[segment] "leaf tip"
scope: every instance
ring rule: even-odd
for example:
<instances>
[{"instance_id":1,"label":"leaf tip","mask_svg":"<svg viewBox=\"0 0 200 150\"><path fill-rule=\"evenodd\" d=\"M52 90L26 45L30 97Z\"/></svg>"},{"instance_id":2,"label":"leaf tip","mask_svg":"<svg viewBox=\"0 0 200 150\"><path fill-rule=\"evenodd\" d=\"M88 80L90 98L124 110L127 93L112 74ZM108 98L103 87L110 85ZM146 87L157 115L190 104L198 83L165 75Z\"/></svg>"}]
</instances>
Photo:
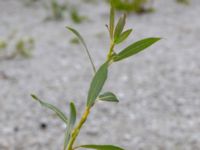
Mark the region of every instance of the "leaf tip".
<instances>
[{"instance_id":1,"label":"leaf tip","mask_svg":"<svg viewBox=\"0 0 200 150\"><path fill-rule=\"evenodd\" d=\"M34 100L38 100L38 97L36 95L32 94L30 95Z\"/></svg>"},{"instance_id":2,"label":"leaf tip","mask_svg":"<svg viewBox=\"0 0 200 150\"><path fill-rule=\"evenodd\" d=\"M164 39L161 37L155 37L154 39L157 41Z\"/></svg>"},{"instance_id":3,"label":"leaf tip","mask_svg":"<svg viewBox=\"0 0 200 150\"><path fill-rule=\"evenodd\" d=\"M74 106L74 103L71 99L70 104L72 106Z\"/></svg>"},{"instance_id":4,"label":"leaf tip","mask_svg":"<svg viewBox=\"0 0 200 150\"><path fill-rule=\"evenodd\" d=\"M70 101L70 106L72 110L73 108L73 110L76 114L76 109L75 105L73 101Z\"/></svg>"},{"instance_id":5,"label":"leaf tip","mask_svg":"<svg viewBox=\"0 0 200 150\"><path fill-rule=\"evenodd\" d=\"M72 28L69 26L65 26L65 28L71 31L72 31Z\"/></svg>"}]
</instances>

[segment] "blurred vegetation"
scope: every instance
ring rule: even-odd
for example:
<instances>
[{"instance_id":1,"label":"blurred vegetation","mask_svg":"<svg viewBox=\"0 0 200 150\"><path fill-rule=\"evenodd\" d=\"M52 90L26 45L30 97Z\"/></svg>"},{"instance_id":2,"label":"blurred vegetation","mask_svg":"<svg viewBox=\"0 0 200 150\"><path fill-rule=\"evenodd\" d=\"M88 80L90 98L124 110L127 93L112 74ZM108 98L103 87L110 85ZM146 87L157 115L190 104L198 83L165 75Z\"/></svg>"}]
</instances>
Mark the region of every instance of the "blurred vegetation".
<instances>
[{"instance_id":1,"label":"blurred vegetation","mask_svg":"<svg viewBox=\"0 0 200 150\"><path fill-rule=\"evenodd\" d=\"M80 14L77 8L76 8L72 5L66 1L65 1L62 3L58 2L58 0L50 0L52 1L45 2L44 5L46 9L50 12L51 12L49 16L45 19L48 20L64 20L67 14L68 15L69 13L69 16L72 21L73 22L77 24L79 24L88 19L86 18L88 17L84 16L80 15Z\"/></svg>"},{"instance_id":2,"label":"blurred vegetation","mask_svg":"<svg viewBox=\"0 0 200 150\"><path fill-rule=\"evenodd\" d=\"M56 0L51 0L47 1L43 1L43 3L42 3L44 7L48 12L49 17L48 15L47 18L44 20L63 20L65 17L66 12L68 4L66 2L64 3L60 3Z\"/></svg>"},{"instance_id":3,"label":"blurred vegetation","mask_svg":"<svg viewBox=\"0 0 200 150\"><path fill-rule=\"evenodd\" d=\"M35 46L35 40L31 37L23 37L19 39L15 41L14 40L14 45L12 45L13 41L11 41L11 39L4 40L0 40L0 48L1 59L12 59L18 56L25 58L29 58L32 57L32 52ZM8 48L12 49L10 52L8 49Z\"/></svg>"},{"instance_id":4,"label":"blurred vegetation","mask_svg":"<svg viewBox=\"0 0 200 150\"><path fill-rule=\"evenodd\" d=\"M41 0L26 0L26 3L32 4L36 2L42 2L45 8L50 12L50 16L47 17L47 20L61 20L65 18L67 14L71 15L69 16L73 22L79 24L83 22L85 20L87 20L87 17L80 15L79 10L73 6L72 2L69 0L65 0L61 1L57 0L45 0L47 1ZM113 4L112 5L116 10L120 10L128 12L135 12L136 14L149 13L154 11L153 3L155 3L158 1L156 0L105 0L101 2L107 1L105 2L109 3ZM92 3L98 5L98 0L82 0L84 4L85 3ZM183 4L189 4L190 0L174 0L175 2Z\"/></svg>"},{"instance_id":5,"label":"blurred vegetation","mask_svg":"<svg viewBox=\"0 0 200 150\"><path fill-rule=\"evenodd\" d=\"M76 36L74 39L73 37L70 41L71 44L80 44L79 40Z\"/></svg>"},{"instance_id":6,"label":"blurred vegetation","mask_svg":"<svg viewBox=\"0 0 200 150\"><path fill-rule=\"evenodd\" d=\"M52 16L54 19L63 19L64 17L64 13L67 8L67 4L59 4L57 0L51 0L51 4Z\"/></svg>"},{"instance_id":7,"label":"blurred vegetation","mask_svg":"<svg viewBox=\"0 0 200 150\"><path fill-rule=\"evenodd\" d=\"M132 11L138 13L138 14L148 12L152 12L154 10L153 7L149 6L147 8L147 4L150 4L150 1L148 0L130 0L132 1L128 0L110 0L110 3L118 10L124 10L129 12Z\"/></svg>"},{"instance_id":8,"label":"blurred vegetation","mask_svg":"<svg viewBox=\"0 0 200 150\"><path fill-rule=\"evenodd\" d=\"M0 50L2 50L6 48L7 46L7 44L5 40L1 39L0 40Z\"/></svg>"},{"instance_id":9,"label":"blurred vegetation","mask_svg":"<svg viewBox=\"0 0 200 150\"><path fill-rule=\"evenodd\" d=\"M71 11L70 15L71 19L74 23L80 24L81 23L85 20L87 20L87 17L85 16L81 16L76 8L73 8Z\"/></svg>"},{"instance_id":10,"label":"blurred vegetation","mask_svg":"<svg viewBox=\"0 0 200 150\"><path fill-rule=\"evenodd\" d=\"M179 3L186 4L189 4L189 0L175 0Z\"/></svg>"},{"instance_id":11,"label":"blurred vegetation","mask_svg":"<svg viewBox=\"0 0 200 150\"><path fill-rule=\"evenodd\" d=\"M120 10L126 11L129 12L134 12L138 14L144 13L148 13L154 11L153 4L153 3L157 1L151 0L108 0L113 6L115 9ZM184 4L189 4L190 1L188 0L176 0L176 2Z\"/></svg>"},{"instance_id":12,"label":"blurred vegetation","mask_svg":"<svg viewBox=\"0 0 200 150\"><path fill-rule=\"evenodd\" d=\"M23 56L22 57L28 58L32 56L32 51L34 48L35 42L33 38L29 37L27 38L22 38L17 41L16 45L15 49L16 47L16 51L12 54Z\"/></svg>"}]
</instances>

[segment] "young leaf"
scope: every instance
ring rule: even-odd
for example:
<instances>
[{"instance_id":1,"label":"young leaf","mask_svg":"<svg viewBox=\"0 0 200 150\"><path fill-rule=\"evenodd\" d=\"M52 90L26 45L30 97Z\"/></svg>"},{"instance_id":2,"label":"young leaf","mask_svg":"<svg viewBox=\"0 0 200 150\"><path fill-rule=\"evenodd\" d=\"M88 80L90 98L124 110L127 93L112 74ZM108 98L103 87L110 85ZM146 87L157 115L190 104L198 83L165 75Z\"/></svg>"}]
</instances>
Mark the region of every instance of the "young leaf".
<instances>
[{"instance_id":1,"label":"young leaf","mask_svg":"<svg viewBox=\"0 0 200 150\"><path fill-rule=\"evenodd\" d=\"M111 6L110 11L110 28L109 26L110 36L112 40L113 38L114 31L115 21L115 12L114 7Z\"/></svg>"},{"instance_id":2,"label":"young leaf","mask_svg":"<svg viewBox=\"0 0 200 150\"><path fill-rule=\"evenodd\" d=\"M70 105L70 116L69 121L67 125L67 129L65 133L64 148L64 150L66 150L66 148L71 137L71 133L76 121L76 110L75 106L73 102L71 102Z\"/></svg>"},{"instance_id":3,"label":"young leaf","mask_svg":"<svg viewBox=\"0 0 200 150\"><path fill-rule=\"evenodd\" d=\"M55 112L58 117L63 121L66 123L64 124L68 124L68 120L64 113L59 109L51 104L44 102L41 100L36 96L32 94L32 96L31 94L32 98L39 102L41 105L45 107L50 109Z\"/></svg>"},{"instance_id":4,"label":"young leaf","mask_svg":"<svg viewBox=\"0 0 200 150\"><path fill-rule=\"evenodd\" d=\"M132 31L132 29L131 29L124 31L115 41L115 42L113 43L118 44L122 42L127 39L127 38L130 34Z\"/></svg>"},{"instance_id":5,"label":"young leaf","mask_svg":"<svg viewBox=\"0 0 200 150\"><path fill-rule=\"evenodd\" d=\"M102 150L123 150L125 149L116 146L110 145L83 145L79 146L79 147L91 149Z\"/></svg>"},{"instance_id":6,"label":"young leaf","mask_svg":"<svg viewBox=\"0 0 200 150\"><path fill-rule=\"evenodd\" d=\"M87 106L90 107L94 104L94 103L97 97L101 91L105 82L107 78L108 70L108 62L107 62L103 64L98 70L94 76L90 85L89 92L88 91Z\"/></svg>"},{"instance_id":7,"label":"young leaf","mask_svg":"<svg viewBox=\"0 0 200 150\"><path fill-rule=\"evenodd\" d=\"M115 61L119 61L126 58L131 56L145 49L150 46L156 42L160 40L160 38L147 38L142 40L141 40L134 43L129 46L123 50L112 59Z\"/></svg>"},{"instance_id":8,"label":"young leaf","mask_svg":"<svg viewBox=\"0 0 200 150\"><path fill-rule=\"evenodd\" d=\"M124 28L126 19L126 15L125 14L121 17L120 18L115 29L114 38L114 40L118 39L118 38L122 32Z\"/></svg>"},{"instance_id":9,"label":"young leaf","mask_svg":"<svg viewBox=\"0 0 200 150\"><path fill-rule=\"evenodd\" d=\"M86 44L83 38L78 31L70 27L65 27L75 34L83 45L89 58L91 64L94 72L96 72L96 69L92 58Z\"/></svg>"},{"instance_id":10,"label":"young leaf","mask_svg":"<svg viewBox=\"0 0 200 150\"><path fill-rule=\"evenodd\" d=\"M75 125L76 119L76 108L73 102L71 102L70 105L70 113L69 126L73 127Z\"/></svg>"},{"instance_id":11,"label":"young leaf","mask_svg":"<svg viewBox=\"0 0 200 150\"><path fill-rule=\"evenodd\" d=\"M98 100L112 102L119 102L118 98L115 96L117 95L115 95L111 92L106 92L104 93L100 95L99 94Z\"/></svg>"}]
</instances>

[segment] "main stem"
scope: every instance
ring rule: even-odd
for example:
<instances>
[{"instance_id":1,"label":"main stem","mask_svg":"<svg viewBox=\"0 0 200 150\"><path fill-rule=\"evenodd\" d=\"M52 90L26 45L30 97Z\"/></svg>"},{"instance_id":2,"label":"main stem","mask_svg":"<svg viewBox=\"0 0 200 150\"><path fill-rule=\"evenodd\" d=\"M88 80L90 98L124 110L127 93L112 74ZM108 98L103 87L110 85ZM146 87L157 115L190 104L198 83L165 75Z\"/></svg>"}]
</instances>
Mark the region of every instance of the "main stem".
<instances>
[{"instance_id":1,"label":"main stem","mask_svg":"<svg viewBox=\"0 0 200 150\"><path fill-rule=\"evenodd\" d=\"M86 107L86 108L82 116L80 121L77 126L76 126L72 132L71 138L67 147L67 150L73 150L76 148L73 148L73 145L77 137L78 136L83 125L87 119L87 118L90 113L90 111L91 107ZM114 48L115 44L112 40L111 40L109 52L107 56L107 61L110 61L112 58ZM94 70L95 72L97 71L95 70Z\"/></svg>"},{"instance_id":2,"label":"main stem","mask_svg":"<svg viewBox=\"0 0 200 150\"><path fill-rule=\"evenodd\" d=\"M88 116L90 112L90 107L86 107L85 112L83 114L79 123L74 129L72 132L72 135L70 136L72 136L70 140L68 145L67 150L73 150L73 145L76 139L79 134L80 130L87 119Z\"/></svg>"},{"instance_id":3,"label":"main stem","mask_svg":"<svg viewBox=\"0 0 200 150\"><path fill-rule=\"evenodd\" d=\"M115 45L113 41L111 41L109 52L107 56L107 60L110 60L112 56L114 47Z\"/></svg>"}]
</instances>

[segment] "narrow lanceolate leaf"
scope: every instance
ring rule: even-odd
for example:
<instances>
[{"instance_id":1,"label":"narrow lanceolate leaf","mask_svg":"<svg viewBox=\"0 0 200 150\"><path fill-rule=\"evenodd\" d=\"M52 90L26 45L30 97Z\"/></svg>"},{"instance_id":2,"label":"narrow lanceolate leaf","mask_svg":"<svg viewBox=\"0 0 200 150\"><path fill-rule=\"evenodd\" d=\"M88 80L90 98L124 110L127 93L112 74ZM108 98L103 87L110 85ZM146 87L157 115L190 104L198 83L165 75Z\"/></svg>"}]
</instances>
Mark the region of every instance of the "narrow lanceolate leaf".
<instances>
[{"instance_id":1,"label":"narrow lanceolate leaf","mask_svg":"<svg viewBox=\"0 0 200 150\"><path fill-rule=\"evenodd\" d=\"M70 27L65 27L75 34L83 45L89 58L91 64L94 71L95 73L96 71L96 70L93 59L92 58L87 46L83 38L80 33L76 30Z\"/></svg>"},{"instance_id":2,"label":"narrow lanceolate leaf","mask_svg":"<svg viewBox=\"0 0 200 150\"><path fill-rule=\"evenodd\" d=\"M71 102L70 105L70 115L69 124L72 128L75 124L76 120L76 108L73 102Z\"/></svg>"},{"instance_id":3,"label":"narrow lanceolate leaf","mask_svg":"<svg viewBox=\"0 0 200 150\"><path fill-rule=\"evenodd\" d=\"M130 34L132 31L132 29L130 29L125 31L116 39L115 39L114 43L117 44L121 43L122 42L127 39Z\"/></svg>"},{"instance_id":4,"label":"narrow lanceolate leaf","mask_svg":"<svg viewBox=\"0 0 200 150\"><path fill-rule=\"evenodd\" d=\"M64 146L64 150L66 150L68 144L71 137L71 133L76 121L76 110L75 106L73 102L71 102L70 105L70 116L69 121L67 125L67 129L65 133Z\"/></svg>"},{"instance_id":5,"label":"narrow lanceolate leaf","mask_svg":"<svg viewBox=\"0 0 200 150\"><path fill-rule=\"evenodd\" d=\"M106 92L104 93L100 95L99 94L98 100L112 102L119 102L118 97L117 99L116 95L111 92Z\"/></svg>"},{"instance_id":6,"label":"narrow lanceolate leaf","mask_svg":"<svg viewBox=\"0 0 200 150\"><path fill-rule=\"evenodd\" d=\"M113 6L111 6L110 11L110 27L109 25L110 35L111 39L113 39L114 30L115 22L115 11Z\"/></svg>"},{"instance_id":7,"label":"narrow lanceolate leaf","mask_svg":"<svg viewBox=\"0 0 200 150\"><path fill-rule=\"evenodd\" d=\"M142 40L141 40L134 43L129 46L116 55L113 59L115 61L119 61L123 59L127 58L145 49L150 46L156 42L160 40L160 38L147 38Z\"/></svg>"},{"instance_id":8,"label":"narrow lanceolate leaf","mask_svg":"<svg viewBox=\"0 0 200 150\"><path fill-rule=\"evenodd\" d=\"M66 123L64 124L68 124L68 120L64 113L58 108L54 106L51 104L44 102L41 100L36 96L32 94L32 96L31 94L32 98L39 102L41 105L45 107L50 109L55 112L58 117L63 121Z\"/></svg>"},{"instance_id":9,"label":"narrow lanceolate leaf","mask_svg":"<svg viewBox=\"0 0 200 150\"><path fill-rule=\"evenodd\" d=\"M101 91L107 78L108 70L108 64L107 62L103 64L99 69L94 76L90 85L89 92L88 91L87 106L90 107L94 104L94 103L97 97Z\"/></svg>"},{"instance_id":10,"label":"narrow lanceolate leaf","mask_svg":"<svg viewBox=\"0 0 200 150\"><path fill-rule=\"evenodd\" d=\"M121 17L120 18L116 26L114 34L114 40L118 39L118 38L122 32L124 28L126 19L126 15L125 14Z\"/></svg>"},{"instance_id":11,"label":"narrow lanceolate leaf","mask_svg":"<svg viewBox=\"0 0 200 150\"><path fill-rule=\"evenodd\" d=\"M91 149L102 150L123 150L125 149L116 146L110 145L83 145L79 147Z\"/></svg>"}]
</instances>

